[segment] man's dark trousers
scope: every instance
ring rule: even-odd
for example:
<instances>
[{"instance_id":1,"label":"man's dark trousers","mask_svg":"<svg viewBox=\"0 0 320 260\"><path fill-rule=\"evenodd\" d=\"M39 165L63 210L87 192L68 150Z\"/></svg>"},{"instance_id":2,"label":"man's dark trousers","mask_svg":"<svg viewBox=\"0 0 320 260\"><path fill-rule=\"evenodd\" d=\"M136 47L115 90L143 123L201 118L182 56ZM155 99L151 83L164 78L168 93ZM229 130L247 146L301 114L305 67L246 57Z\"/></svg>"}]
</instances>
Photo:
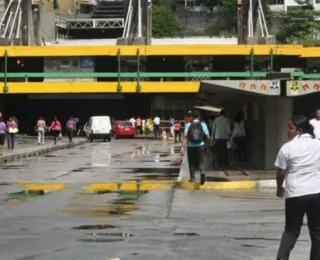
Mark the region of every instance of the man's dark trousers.
<instances>
[{"instance_id":1,"label":"man's dark trousers","mask_svg":"<svg viewBox=\"0 0 320 260\"><path fill-rule=\"evenodd\" d=\"M205 151L205 147L204 145L200 147L187 147L188 162L189 166L190 175L190 179L194 180L195 178L195 173L198 168L200 172L200 173L204 173L204 167Z\"/></svg>"}]
</instances>

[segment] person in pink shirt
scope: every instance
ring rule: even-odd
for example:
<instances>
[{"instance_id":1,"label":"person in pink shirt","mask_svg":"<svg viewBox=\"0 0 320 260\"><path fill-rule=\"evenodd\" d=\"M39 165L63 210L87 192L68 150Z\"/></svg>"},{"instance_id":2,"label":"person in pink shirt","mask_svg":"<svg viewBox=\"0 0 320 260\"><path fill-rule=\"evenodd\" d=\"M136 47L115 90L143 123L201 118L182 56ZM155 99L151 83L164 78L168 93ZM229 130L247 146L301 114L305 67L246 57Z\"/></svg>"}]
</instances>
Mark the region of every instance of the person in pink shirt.
<instances>
[{"instance_id":1,"label":"person in pink shirt","mask_svg":"<svg viewBox=\"0 0 320 260\"><path fill-rule=\"evenodd\" d=\"M73 118L71 118L67 121L66 126L67 134L70 144L72 141L74 132L76 125L75 120L74 122Z\"/></svg>"},{"instance_id":2,"label":"person in pink shirt","mask_svg":"<svg viewBox=\"0 0 320 260\"><path fill-rule=\"evenodd\" d=\"M0 155L2 155L3 147L5 139L6 131L6 125L3 121L2 115L1 117L0 115Z\"/></svg>"},{"instance_id":3,"label":"person in pink shirt","mask_svg":"<svg viewBox=\"0 0 320 260\"><path fill-rule=\"evenodd\" d=\"M50 129L50 130L52 133L54 139L54 143L55 145L57 144L57 140L59 136L59 135L61 132L61 124L59 120L58 121L57 117L54 117L54 119L51 124Z\"/></svg>"}]
</instances>

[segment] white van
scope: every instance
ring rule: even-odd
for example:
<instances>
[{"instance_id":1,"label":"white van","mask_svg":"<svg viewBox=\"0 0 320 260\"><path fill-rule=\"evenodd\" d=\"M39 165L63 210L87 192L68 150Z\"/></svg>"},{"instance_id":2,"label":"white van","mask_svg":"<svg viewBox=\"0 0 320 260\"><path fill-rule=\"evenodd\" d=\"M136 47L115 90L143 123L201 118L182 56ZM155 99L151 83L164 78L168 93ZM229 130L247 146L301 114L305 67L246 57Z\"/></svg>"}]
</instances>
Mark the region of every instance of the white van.
<instances>
[{"instance_id":1,"label":"white van","mask_svg":"<svg viewBox=\"0 0 320 260\"><path fill-rule=\"evenodd\" d=\"M85 130L87 138L88 138L91 143L94 139L103 139L104 141L109 140L107 141L111 142L111 134L112 130L110 117L108 116L94 116L92 117L91 117L87 126Z\"/></svg>"}]
</instances>

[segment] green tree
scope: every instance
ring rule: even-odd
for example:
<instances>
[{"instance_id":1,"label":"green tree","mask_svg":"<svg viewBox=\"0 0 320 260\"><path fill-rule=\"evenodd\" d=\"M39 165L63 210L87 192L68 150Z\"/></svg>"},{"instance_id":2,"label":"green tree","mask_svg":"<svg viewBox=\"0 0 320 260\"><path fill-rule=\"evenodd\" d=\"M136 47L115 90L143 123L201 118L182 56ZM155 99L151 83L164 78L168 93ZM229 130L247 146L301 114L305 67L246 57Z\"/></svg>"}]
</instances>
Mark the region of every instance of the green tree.
<instances>
[{"instance_id":1,"label":"green tree","mask_svg":"<svg viewBox=\"0 0 320 260\"><path fill-rule=\"evenodd\" d=\"M152 13L152 29L153 37L158 38L170 37L174 37L178 35L181 29L179 23L172 10L169 8L165 6L153 6Z\"/></svg>"},{"instance_id":2,"label":"green tree","mask_svg":"<svg viewBox=\"0 0 320 260\"><path fill-rule=\"evenodd\" d=\"M315 11L311 1L309 0L301 0L303 1L294 0L302 7L297 10L288 11L279 13L280 26L278 35L283 39L285 43L291 44L296 42L305 46L318 46L320 43L320 41L316 39L316 36L319 32L320 26L316 19L320 14L320 12Z\"/></svg>"}]
</instances>

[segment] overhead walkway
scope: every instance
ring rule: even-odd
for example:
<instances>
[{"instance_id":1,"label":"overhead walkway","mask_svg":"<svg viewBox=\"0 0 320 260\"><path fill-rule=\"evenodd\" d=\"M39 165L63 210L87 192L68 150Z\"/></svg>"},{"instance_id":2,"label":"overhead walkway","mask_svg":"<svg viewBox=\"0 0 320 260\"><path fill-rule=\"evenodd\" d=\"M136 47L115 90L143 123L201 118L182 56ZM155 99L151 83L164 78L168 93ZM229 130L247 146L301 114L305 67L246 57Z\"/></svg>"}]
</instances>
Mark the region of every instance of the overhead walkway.
<instances>
[{"instance_id":1,"label":"overhead walkway","mask_svg":"<svg viewBox=\"0 0 320 260\"><path fill-rule=\"evenodd\" d=\"M123 32L122 37L117 40L117 45L142 45L150 43L151 39L150 26L150 11L151 5L148 4L148 0L128 0L128 4L124 28Z\"/></svg>"},{"instance_id":2,"label":"overhead walkway","mask_svg":"<svg viewBox=\"0 0 320 260\"><path fill-rule=\"evenodd\" d=\"M4 1L0 1L0 8L4 11L2 17L0 21L0 26L1 32L0 45L6 46L9 45L41 45L40 18L39 9L38 5L33 5L31 0L9 0L6 7Z\"/></svg>"},{"instance_id":3,"label":"overhead walkway","mask_svg":"<svg viewBox=\"0 0 320 260\"><path fill-rule=\"evenodd\" d=\"M91 14L69 15L70 16L62 15L56 15L56 26L62 29L71 29L69 30L80 29L123 29L125 22L125 4L123 0L97 0L95 5Z\"/></svg>"}]
</instances>

